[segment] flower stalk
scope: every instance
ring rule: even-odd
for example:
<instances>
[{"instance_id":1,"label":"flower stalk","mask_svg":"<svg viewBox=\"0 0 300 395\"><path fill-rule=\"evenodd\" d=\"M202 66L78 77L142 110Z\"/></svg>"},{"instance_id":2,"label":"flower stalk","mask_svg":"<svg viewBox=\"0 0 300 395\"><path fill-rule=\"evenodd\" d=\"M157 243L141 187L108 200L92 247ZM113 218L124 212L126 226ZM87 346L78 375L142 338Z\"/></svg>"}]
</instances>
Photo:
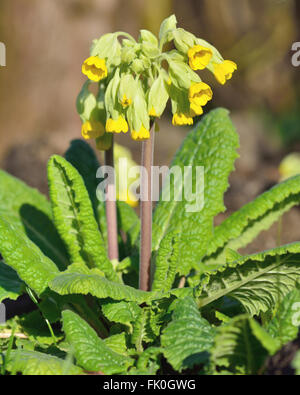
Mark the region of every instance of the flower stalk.
<instances>
[{"instance_id":1,"label":"flower stalk","mask_svg":"<svg viewBox=\"0 0 300 395\"><path fill-rule=\"evenodd\" d=\"M149 291L150 289L151 254L152 248L152 170L153 162L154 140L154 122L150 129L150 138L142 142L142 154L141 163L143 170L141 177L141 203L140 208L141 226L140 249L140 259L139 282L139 286L140 290Z\"/></svg>"},{"instance_id":2,"label":"flower stalk","mask_svg":"<svg viewBox=\"0 0 300 395\"><path fill-rule=\"evenodd\" d=\"M118 243L117 215L116 204L116 190L115 179L109 180L106 187L106 214L107 226L108 248L108 256L110 260L119 260ZM105 165L107 166L114 167L114 146L113 135L112 140L111 147L105 151Z\"/></svg>"}]
</instances>

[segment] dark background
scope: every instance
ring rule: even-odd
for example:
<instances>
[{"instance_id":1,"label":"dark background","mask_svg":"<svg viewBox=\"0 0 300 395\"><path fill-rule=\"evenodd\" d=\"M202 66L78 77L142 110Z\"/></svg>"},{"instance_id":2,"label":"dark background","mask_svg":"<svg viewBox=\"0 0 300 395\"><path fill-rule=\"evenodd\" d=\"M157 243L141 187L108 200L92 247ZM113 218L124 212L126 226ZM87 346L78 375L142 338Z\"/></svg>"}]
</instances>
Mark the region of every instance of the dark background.
<instances>
[{"instance_id":1,"label":"dark background","mask_svg":"<svg viewBox=\"0 0 300 395\"><path fill-rule=\"evenodd\" d=\"M92 40L109 31L125 30L137 37L139 29L146 28L157 34L161 20L173 13L177 15L178 25L211 42L221 51L225 58L234 60L238 65L238 71L224 87L220 86L208 75L207 80L214 89L214 101L207 109L220 106L230 109L241 140L240 158L237 162L236 171L231 177L231 188L225 196L229 214L274 184L279 181L278 165L287 153L300 151L300 68L293 67L291 62L293 42L300 41L300 0L102 0L0 0L0 41L5 43L7 50L7 66L0 69L0 166L47 194L46 165L48 157L54 153L63 154L71 139L80 137L80 121L75 109L75 101L84 79L81 73L81 63L89 54L89 47ZM167 113L160 123L161 129L156 141L155 162L162 165L169 162L187 132L186 128L175 128L170 124L171 114ZM281 243L300 239L300 214L297 208L284 217ZM258 241L248 247L248 252L276 245L278 225L274 225L270 232L264 232ZM119 142L131 148L138 162L140 145L131 141L128 135L119 137ZM223 219L223 214L216 221Z\"/></svg>"}]
</instances>

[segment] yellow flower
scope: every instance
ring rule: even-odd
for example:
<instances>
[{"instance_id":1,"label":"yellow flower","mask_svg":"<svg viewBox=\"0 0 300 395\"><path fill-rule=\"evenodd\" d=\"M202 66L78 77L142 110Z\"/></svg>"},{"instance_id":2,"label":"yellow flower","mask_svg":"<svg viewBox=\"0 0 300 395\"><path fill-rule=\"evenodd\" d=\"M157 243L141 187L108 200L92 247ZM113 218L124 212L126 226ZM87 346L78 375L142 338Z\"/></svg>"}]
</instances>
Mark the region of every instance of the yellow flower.
<instances>
[{"instance_id":1,"label":"yellow flower","mask_svg":"<svg viewBox=\"0 0 300 395\"><path fill-rule=\"evenodd\" d=\"M128 130L128 125L125 119L121 116L119 116L118 120L114 120L111 118L109 118L106 122L106 127L105 127L107 132L115 133L119 133L121 132L126 133Z\"/></svg>"},{"instance_id":2,"label":"yellow flower","mask_svg":"<svg viewBox=\"0 0 300 395\"><path fill-rule=\"evenodd\" d=\"M154 107L152 107L149 112L149 116L156 117L158 117L158 115L155 110Z\"/></svg>"},{"instance_id":3,"label":"yellow flower","mask_svg":"<svg viewBox=\"0 0 300 395\"><path fill-rule=\"evenodd\" d=\"M130 188L129 190L125 191L127 190L122 191L117 194L117 200L125 201L127 204L134 208L138 206L138 200L136 196L130 191Z\"/></svg>"},{"instance_id":4,"label":"yellow flower","mask_svg":"<svg viewBox=\"0 0 300 395\"><path fill-rule=\"evenodd\" d=\"M196 83L192 84L189 90L189 99L190 103L196 106L205 106L209 100L210 101L212 99L213 93L210 87L210 86L203 82L198 82L200 83Z\"/></svg>"},{"instance_id":5,"label":"yellow flower","mask_svg":"<svg viewBox=\"0 0 300 395\"><path fill-rule=\"evenodd\" d=\"M122 100L121 99L121 104L124 109L125 108L129 106L132 102L132 99L128 98L127 97L124 93Z\"/></svg>"},{"instance_id":6,"label":"yellow flower","mask_svg":"<svg viewBox=\"0 0 300 395\"><path fill-rule=\"evenodd\" d=\"M237 66L235 62L228 60L226 60L221 63L218 64L214 63L213 66L213 71L215 76L219 83L223 85L225 84L227 80L231 79L234 71L237 70Z\"/></svg>"},{"instance_id":7,"label":"yellow flower","mask_svg":"<svg viewBox=\"0 0 300 395\"><path fill-rule=\"evenodd\" d=\"M193 123L193 119L190 114L178 113L176 113L173 115L172 124L176 126L188 125L192 125Z\"/></svg>"},{"instance_id":8,"label":"yellow flower","mask_svg":"<svg viewBox=\"0 0 300 395\"><path fill-rule=\"evenodd\" d=\"M150 134L149 130L147 130L143 125L139 131L132 130L131 133L132 140L133 139L139 141L141 141L146 140L150 138Z\"/></svg>"},{"instance_id":9,"label":"yellow flower","mask_svg":"<svg viewBox=\"0 0 300 395\"><path fill-rule=\"evenodd\" d=\"M102 123L98 121L87 121L83 123L81 131L83 138L86 139L96 138L102 136L105 132L104 127Z\"/></svg>"},{"instance_id":10,"label":"yellow flower","mask_svg":"<svg viewBox=\"0 0 300 395\"><path fill-rule=\"evenodd\" d=\"M203 108L200 106L196 104L192 103L191 102L190 109L191 110L190 114L192 117L202 115L203 113Z\"/></svg>"},{"instance_id":11,"label":"yellow flower","mask_svg":"<svg viewBox=\"0 0 300 395\"><path fill-rule=\"evenodd\" d=\"M194 70L202 70L206 68L206 67L209 63L212 57L213 53L211 49L203 46L201 45L195 45L195 46L189 49L188 51L189 63L190 67Z\"/></svg>"},{"instance_id":12,"label":"yellow flower","mask_svg":"<svg viewBox=\"0 0 300 395\"><path fill-rule=\"evenodd\" d=\"M82 73L87 76L90 80L97 82L101 80L102 79L107 77L107 69L106 64L104 59L100 59L100 58L96 56L92 56L88 58L87 58L82 65Z\"/></svg>"}]
</instances>

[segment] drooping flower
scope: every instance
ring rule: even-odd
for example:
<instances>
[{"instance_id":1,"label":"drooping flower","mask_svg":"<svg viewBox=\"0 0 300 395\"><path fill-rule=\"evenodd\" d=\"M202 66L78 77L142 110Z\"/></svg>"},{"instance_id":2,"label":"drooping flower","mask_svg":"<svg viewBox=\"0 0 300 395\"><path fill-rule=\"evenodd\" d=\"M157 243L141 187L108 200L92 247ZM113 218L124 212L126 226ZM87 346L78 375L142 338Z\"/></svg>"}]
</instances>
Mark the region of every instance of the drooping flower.
<instances>
[{"instance_id":1,"label":"drooping flower","mask_svg":"<svg viewBox=\"0 0 300 395\"><path fill-rule=\"evenodd\" d=\"M195 70L202 70L206 68L206 67L209 63L213 55L213 53L211 49L203 46L201 45L194 45L196 46L190 48L188 51L189 64L192 69Z\"/></svg>"},{"instance_id":2,"label":"drooping flower","mask_svg":"<svg viewBox=\"0 0 300 395\"><path fill-rule=\"evenodd\" d=\"M225 60L221 63L214 63L213 66L213 72L216 78L220 84L225 85L226 81L231 79L233 74L236 69L237 71L237 66L235 62L229 60Z\"/></svg>"},{"instance_id":3,"label":"drooping flower","mask_svg":"<svg viewBox=\"0 0 300 395\"><path fill-rule=\"evenodd\" d=\"M106 132L102 123L98 121L87 121L82 124L82 126L81 133L84 139L88 139L95 138L102 136Z\"/></svg>"},{"instance_id":4,"label":"drooping flower","mask_svg":"<svg viewBox=\"0 0 300 395\"><path fill-rule=\"evenodd\" d=\"M132 139L138 141L142 141L146 140L150 138L150 134L149 130L148 130L143 126L142 126L139 131L131 130L131 135Z\"/></svg>"},{"instance_id":5,"label":"drooping flower","mask_svg":"<svg viewBox=\"0 0 300 395\"><path fill-rule=\"evenodd\" d=\"M191 115L192 114L182 113L175 113L173 116L172 120L172 124L175 126L192 125L193 123L193 119Z\"/></svg>"},{"instance_id":6,"label":"drooping flower","mask_svg":"<svg viewBox=\"0 0 300 395\"><path fill-rule=\"evenodd\" d=\"M114 133L121 133L119 132L127 133L128 129L128 124L126 120L122 116L118 116L120 117L116 120L115 120L111 118L107 119L105 128L107 132Z\"/></svg>"},{"instance_id":7,"label":"drooping flower","mask_svg":"<svg viewBox=\"0 0 300 395\"><path fill-rule=\"evenodd\" d=\"M107 77L107 69L105 59L102 59L97 56L90 56L90 57L86 59L82 65L82 73L88 77L91 81L98 82L103 79Z\"/></svg>"},{"instance_id":8,"label":"drooping flower","mask_svg":"<svg viewBox=\"0 0 300 395\"><path fill-rule=\"evenodd\" d=\"M203 82L198 82L200 83L195 83L190 86L189 91L189 100L191 104L194 104L200 106L205 106L209 100L210 101L212 98L213 94L212 90L209 85Z\"/></svg>"}]
</instances>

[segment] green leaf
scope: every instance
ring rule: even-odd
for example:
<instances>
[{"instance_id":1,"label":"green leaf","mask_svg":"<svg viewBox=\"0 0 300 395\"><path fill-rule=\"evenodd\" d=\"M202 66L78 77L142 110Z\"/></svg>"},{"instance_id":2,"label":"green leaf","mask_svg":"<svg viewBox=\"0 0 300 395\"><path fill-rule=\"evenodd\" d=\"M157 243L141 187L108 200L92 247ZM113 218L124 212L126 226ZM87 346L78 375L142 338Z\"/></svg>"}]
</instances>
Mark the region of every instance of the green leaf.
<instances>
[{"instance_id":1,"label":"green leaf","mask_svg":"<svg viewBox=\"0 0 300 395\"><path fill-rule=\"evenodd\" d=\"M212 352L211 360L216 366L229 368L234 374L257 374L262 367L266 358L268 355L267 351L253 333L253 329L251 325L254 321L254 320L245 315L238 316L231 320L231 322L218 328Z\"/></svg>"},{"instance_id":2,"label":"green leaf","mask_svg":"<svg viewBox=\"0 0 300 395\"><path fill-rule=\"evenodd\" d=\"M129 252L130 253L132 248L137 241L139 235L140 229L140 222L139 218L132 207L131 207L126 203L122 201L118 201L117 203L118 225L119 231L121 230L126 234L127 242L126 244L130 247Z\"/></svg>"},{"instance_id":3,"label":"green leaf","mask_svg":"<svg viewBox=\"0 0 300 395\"><path fill-rule=\"evenodd\" d=\"M138 352L143 352L143 343L149 343L153 342L158 335L157 329L155 324L156 318L150 308L143 308L141 311L134 324L132 336L131 338L132 344L134 344Z\"/></svg>"},{"instance_id":4,"label":"green leaf","mask_svg":"<svg viewBox=\"0 0 300 395\"><path fill-rule=\"evenodd\" d=\"M73 262L84 262L90 267L98 267L110 280L119 281L111 263L107 257L104 243L98 228L94 215L90 199L82 178L74 167L63 158L56 155L50 159L48 166L49 187L53 213L55 223L59 233L67 246L69 253Z\"/></svg>"},{"instance_id":5,"label":"green leaf","mask_svg":"<svg viewBox=\"0 0 300 395\"><path fill-rule=\"evenodd\" d=\"M171 323L165 328L161 337L161 344L163 348L163 352L165 357L175 370L181 371L184 369L191 368L196 364L201 364L206 362L208 358L208 353L213 343L215 332L214 328L203 318L201 317L194 299L190 297L185 297L187 298L178 301L173 314Z\"/></svg>"},{"instance_id":6,"label":"green leaf","mask_svg":"<svg viewBox=\"0 0 300 395\"><path fill-rule=\"evenodd\" d=\"M137 362L137 370L132 373L136 374L151 375L155 375L160 368L161 367L160 362L160 356L162 353L162 349L159 347L149 347L142 353L141 353Z\"/></svg>"},{"instance_id":7,"label":"green leaf","mask_svg":"<svg viewBox=\"0 0 300 395\"><path fill-rule=\"evenodd\" d=\"M127 350L126 337L126 333L124 332L110 336L103 340L107 347L108 347L113 351L119 354L121 354L127 356L128 354Z\"/></svg>"},{"instance_id":8,"label":"green leaf","mask_svg":"<svg viewBox=\"0 0 300 395\"><path fill-rule=\"evenodd\" d=\"M119 302L109 302L102 304L101 308L103 313L109 321L123 324L129 326L129 328L132 328L132 325L136 320L140 313L141 309L135 302L126 302L123 301Z\"/></svg>"},{"instance_id":9,"label":"green leaf","mask_svg":"<svg viewBox=\"0 0 300 395\"><path fill-rule=\"evenodd\" d=\"M278 340L279 348L283 346L287 343L296 339L298 334L300 322L300 289L295 289L286 295L279 305L275 316L268 325L266 329L274 338Z\"/></svg>"},{"instance_id":10,"label":"green leaf","mask_svg":"<svg viewBox=\"0 0 300 395\"><path fill-rule=\"evenodd\" d=\"M41 252L41 250L14 226L9 224L1 218L0 221L0 252L4 259L5 263L16 271L20 279L21 279L32 289L39 295L43 293L48 286L48 282L52 280L59 272L57 266L47 257Z\"/></svg>"},{"instance_id":11,"label":"green leaf","mask_svg":"<svg viewBox=\"0 0 300 395\"><path fill-rule=\"evenodd\" d=\"M8 266L0 259L0 304L4 299L8 298L12 300L16 300L22 292L24 285L18 276L15 270Z\"/></svg>"},{"instance_id":12,"label":"green leaf","mask_svg":"<svg viewBox=\"0 0 300 395\"><path fill-rule=\"evenodd\" d=\"M74 166L77 170L83 179L91 201L94 211L95 218L99 221L98 214L99 214L98 207L100 204L104 205L103 202L98 201L96 193L98 182L96 176L97 171L100 166L100 164L94 152L94 151L88 143L82 140L72 140L70 146L66 152L65 155L66 160Z\"/></svg>"},{"instance_id":13,"label":"green leaf","mask_svg":"<svg viewBox=\"0 0 300 395\"><path fill-rule=\"evenodd\" d=\"M143 291L124 285L113 282L110 281L91 270L90 274L78 273L64 273L57 276L49 285L51 289L61 295L76 294L83 294L85 295L90 294L100 299L109 298L121 301L121 300L137 302L138 304L149 301L156 296L152 293Z\"/></svg>"},{"instance_id":14,"label":"green leaf","mask_svg":"<svg viewBox=\"0 0 300 395\"><path fill-rule=\"evenodd\" d=\"M243 257L218 269L210 274L206 274L197 290L199 297L199 305L204 306L226 295L235 299L241 302L247 312L253 315L265 312L270 309L274 308L277 302L294 288L296 284L300 279L300 243L294 243L282 247Z\"/></svg>"},{"instance_id":15,"label":"green leaf","mask_svg":"<svg viewBox=\"0 0 300 395\"><path fill-rule=\"evenodd\" d=\"M240 209L225 220L222 224L215 228L215 232L211 241L204 261L206 265L218 263L225 263L226 249L230 248L234 250L244 247L250 243L259 233L270 228L271 225L275 222L287 211L294 206L300 203L300 176L296 176L277 185Z\"/></svg>"},{"instance_id":16,"label":"green leaf","mask_svg":"<svg viewBox=\"0 0 300 395\"><path fill-rule=\"evenodd\" d=\"M191 166L193 170L192 180L194 196L188 196L189 188L179 184L171 176L170 189L170 201L160 200L155 210L153 224L153 250L157 250L165 234L176 229L181 235L179 246L180 253L179 260L179 274L188 274L192 267L200 269L200 262L207 249L207 245L213 234L213 219L219 213L225 210L223 196L228 186L228 177L234 166L234 162L237 157L238 137L231 122L227 110L217 109L205 116L186 137L171 166L179 166L183 173L184 166ZM196 170L197 166L203 166L204 178L200 174L196 184ZM189 205L194 205L195 212L188 212ZM163 189L163 194L168 190L167 186ZM189 178L187 174L184 178L187 182ZM201 196L204 191L204 202ZM195 191L197 183L199 189ZM187 202L187 197L192 198Z\"/></svg>"},{"instance_id":17,"label":"green leaf","mask_svg":"<svg viewBox=\"0 0 300 395\"><path fill-rule=\"evenodd\" d=\"M70 361L61 359L55 356L34 351L28 351L19 349L15 351L11 351L9 355L6 367L9 372L23 373L23 375L78 375L83 373L79 367L73 365Z\"/></svg>"},{"instance_id":18,"label":"green leaf","mask_svg":"<svg viewBox=\"0 0 300 395\"><path fill-rule=\"evenodd\" d=\"M173 232L166 235L163 239L159 248L155 264L155 270L154 279L152 287L152 291L169 291L172 287L175 277L178 264L179 247L178 236L176 233Z\"/></svg>"},{"instance_id":19,"label":"green leaf","mask_svg":"<svg viewBox=\"0 0 300 395\"><path fill-rule=\"evenodd\" d=\"M1 170L0 171L0 217L16 227L19 232L24 234L40 248L43 253L56 263L61 270L68 265L68 259L66 250L53 224L50 204L44 195L40 194L36 189L31 188L16 178Z\"/></svg>"},{"instance_id":20,"label":"green leaf","mask_svg":"<svg viewBox=\"0 0 300 395\"><path fill-rule=\"evenodd\" d=\"M63 328L68 341L73 348L76 359L78 364L88 371L100 371L105 374L113 374L126 372L127 368L134 362L129 358L124 356L113 351L107 346L103 340L99 338L94 330L80 317L71 311L67 310L62 313L63 319Z\"/></svg>"}]
</instances>

